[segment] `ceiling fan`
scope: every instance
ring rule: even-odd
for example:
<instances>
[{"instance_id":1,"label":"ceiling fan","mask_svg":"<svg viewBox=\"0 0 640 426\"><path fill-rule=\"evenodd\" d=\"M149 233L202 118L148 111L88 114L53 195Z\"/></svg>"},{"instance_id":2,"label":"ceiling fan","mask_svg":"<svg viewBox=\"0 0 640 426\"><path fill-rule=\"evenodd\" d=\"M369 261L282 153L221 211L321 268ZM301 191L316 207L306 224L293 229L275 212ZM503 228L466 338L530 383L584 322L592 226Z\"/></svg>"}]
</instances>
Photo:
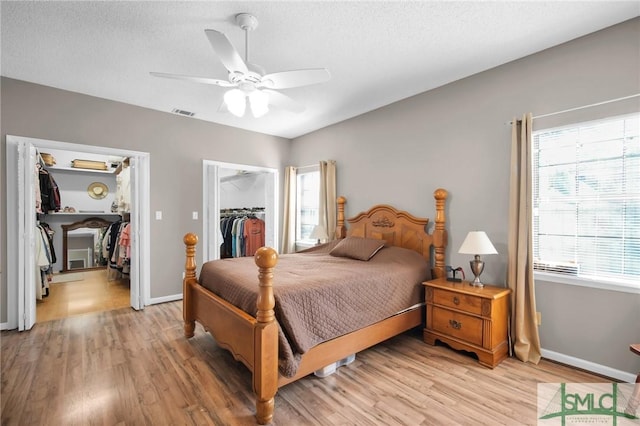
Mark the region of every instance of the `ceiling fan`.
<instances>
[{"instance_id":1,"label":"ceiling fan","mask_svg":"<svg viewBox=\"0 0 640 426\"><path fill-rule=\"evenodd\" d=\"M249 46L248 33L257 27L258 21L256 17L247 13L239 13L235 18L237 25L245 31L245 60L241 57L224 33L206 28L205 33L219 59L228 71L228 80L155 72L149 73L155 76L216 85L232 89L225 93L221 109L225 109L235 115L240 117L244 115L248 103L254 117L259 117L267 113L270 106L298 113L304 111L305 106L276 90L281 89L286 89L321 83L330 80L329 70L323 68L292 70L266 74L263 68L249 62L248 57Z\"/></svg>"}]
</instances>

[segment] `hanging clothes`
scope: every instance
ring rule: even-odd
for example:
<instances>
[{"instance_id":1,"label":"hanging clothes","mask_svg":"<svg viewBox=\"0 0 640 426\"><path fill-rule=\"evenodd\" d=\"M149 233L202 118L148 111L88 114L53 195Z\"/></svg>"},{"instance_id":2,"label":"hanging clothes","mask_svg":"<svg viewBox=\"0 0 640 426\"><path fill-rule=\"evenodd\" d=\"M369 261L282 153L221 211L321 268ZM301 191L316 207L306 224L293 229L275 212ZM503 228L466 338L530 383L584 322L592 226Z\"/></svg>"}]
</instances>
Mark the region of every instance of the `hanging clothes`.
<instances>
[{"instance_id":1,"label":"hanging clothes","mask_svg":"<svg viewBox=\"0 0 640 426\"><path fill-rule=\"evenodd\" d=\"M42 165L39 163L34 166L34 180L37 184L34 185L35 191L35 201L36 213L43 214L42 207L42 203L41 188L39 180L40 178L40 170Z\"/></svg>"},{"instance_id":2,"label":"hanging clothes","mask_svg":"<svg viewBox=\"0 0 640 426\"><path fill-rule=\"evenodd\" d=\"M117 205L117 212L121 214L130 212L131 200L130 168L128 165L128 161L123 162L123 166L120 171L116 176L116 197L115 202Z\"/></svg>"},{"instance_id":3,"label":"hanging clothes","mask_svg":"<svg viewBox=\"0 0 640 426\"><path fill-rule=\"evenodd\" d=\"M233 223L236 217L222 217L220 227L223 237L223 241L221 245L220 252L221 258L226 258L233 257L232 254L232 231Z\"/></svg>"},{"instance_id":4,"label":"hanging clothes","mask_svg":"<svg viewBox=\"0 0 640 426\"><path fill-rule=\"evenodd\" d=\"M56 212L60 210L61 202L59 189L55 180L46 168L39 166L39 184L41 200L41 212L37 213L47 213L51 211Z\"/></svg>"},{"instance_id":5,"label":"hanging clothes","mask_svg":"<svg viewBox=\"0 0 640 426\"><path fill-rule=\"evenodd\" d=\"M48 223L44 222L40 222L38 226L44 231L44 235L46 235L47 239L47 244L49 249L51 260L52 265L56 263L57 259L54 247L53 238L55 232Z\"/></svg>"},{"instance_id":6,"label":"hanging clothes","mask_svg":"<svg viewBox=\"0 0 640 426\"><path fill-rule=\"evenodd\" d=\"M131 240L130 235L131 227L130 223L126 223L126 224L122 229L118 241L119 246L120 246L118 259L117 262L119 266L123 267L124 264L126 264L128 259L130 259L131 249Z\"/></svg>"},{"instance_id":7,"label":"hanging clothes","mask_svg":"<svg viewBox=\"0 0 640 426\"><path fill-rule=\"evenodd\" d=\"M263 220L256 218L248 218L243 223L244 248L245 250L246 256L253 256L257 250L265 245L265 223Z\"/></svg>"},{"instance_id":8,"label":"hanging clothes","mask_svg":"<svg viewBox=\"0 0 640 426\"><path fill-rule=\"evenodd\" d=\"M44 227L37 225L36 228L35 237L34 258L35 262L34 266L35 270L35 295L37 300L41 300L49 295L49 283L52 279L54 258L53 246L50 241L50 237Z\"/></svg>"},{"instance_id":9,"label":"hanging clothes","mask_svg":"<svg viewBox=\"0 0 640 426\"><path fill-rule=\"evenodd\" d=\"M104 235L102 243L103 250L102 251L103 256L108 260L108 268L116 270L124 275L129 274L130 269L131 243L131 230L130 223L120 220L111 224L107 229Z\"/></svg>"},{"instance_id":10,"label":"hanging clothes","mask_svg":"<svg viewBox=\"0 0 640 426\"><path fill-rule=\"evenodd\" d=\"M220 257L223 258L253 256L257 249L265 245L265 233L264 208L258 207L252 208L230 209L221 210L220 231L222 238L222 242L220 246Z\"/></svg>"}]
</instances>

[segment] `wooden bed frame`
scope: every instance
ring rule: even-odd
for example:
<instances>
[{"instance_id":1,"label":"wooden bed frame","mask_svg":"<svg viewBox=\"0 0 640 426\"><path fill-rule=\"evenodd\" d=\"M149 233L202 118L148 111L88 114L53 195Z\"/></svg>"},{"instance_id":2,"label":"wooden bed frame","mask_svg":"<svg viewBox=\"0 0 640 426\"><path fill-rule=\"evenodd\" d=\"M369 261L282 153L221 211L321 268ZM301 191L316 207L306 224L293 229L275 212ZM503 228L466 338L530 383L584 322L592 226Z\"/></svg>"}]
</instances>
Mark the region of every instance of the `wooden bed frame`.
<instances>
[{"instance_id":1,"label":"wooden bed frame","mask_svg":"<svg viewBox=\"0 0 640 426\"><path fill-rule=\"evenodd\" d=\"M255 318L232 305L199 284L196 277L195 249L198 239L195 234L189 233L184 238L186 250L185 277L183 281L183 305L184 333L187 338L193 337L196 320L214 337L218 345L230 351L235 359L245 364L253 374L253 388L256 395L256 418L259 424L266 424L272 421L274 410L274 399L278 388L308 375L333 363L422 324L423 318L422 309L415 309L401 313L372 325L315 346L303 355L297 374L290 378L280 375L278 369L278 328L274 314L273 275L278 256L274 249L266 247L259 249L254 256L258 271L259 293ZM433 278L446 276L445 267L445 251L447 243L447 232L445 228L445 204L448 191L438 188L434 193L436 207L435 228L432 234L426 232L429 219L421 219L387 205L378 205L349 220L350 228L348 234L345 226L344 207L346 201L342 196L338 200L336 238L343 238L347 235L383 239L389 244L415 250L424 256L432 266ZM435 261L431 262L432 246Z\"/></svg>"}]
</instances>

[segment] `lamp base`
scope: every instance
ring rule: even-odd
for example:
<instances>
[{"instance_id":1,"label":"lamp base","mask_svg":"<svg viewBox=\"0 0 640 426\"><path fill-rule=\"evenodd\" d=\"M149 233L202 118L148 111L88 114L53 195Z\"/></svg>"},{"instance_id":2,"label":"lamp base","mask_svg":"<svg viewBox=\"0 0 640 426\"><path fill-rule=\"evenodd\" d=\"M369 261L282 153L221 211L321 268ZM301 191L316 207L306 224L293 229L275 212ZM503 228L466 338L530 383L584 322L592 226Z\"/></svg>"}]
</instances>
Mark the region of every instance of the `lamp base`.
<instances>
[{"instance_id":1,"label":"lamp base","mask_svg":"<svg viewBox=\"0 0 640 426\"><path fill-rule=\"evenodd\" d=\"M474 280L470 284L471 286L478 287L484 287L480 280L480 275L482 274L484 267L484 261L480 260L480 256L475 254L474 260L470 260L470 267L475 276Z\"/></svg>"},{"instance_id":2,"label":"lamp base","mask_svg":"<svg viewBox=\"0 0 640 426\"><path fill-rule=\"evenodd\" d=\"M479 276L476 276L474 280L471 282L470 283L471 286L478 287L484 287L484 286L481 282L479 278Z\"/></svg>"}]
</instances>

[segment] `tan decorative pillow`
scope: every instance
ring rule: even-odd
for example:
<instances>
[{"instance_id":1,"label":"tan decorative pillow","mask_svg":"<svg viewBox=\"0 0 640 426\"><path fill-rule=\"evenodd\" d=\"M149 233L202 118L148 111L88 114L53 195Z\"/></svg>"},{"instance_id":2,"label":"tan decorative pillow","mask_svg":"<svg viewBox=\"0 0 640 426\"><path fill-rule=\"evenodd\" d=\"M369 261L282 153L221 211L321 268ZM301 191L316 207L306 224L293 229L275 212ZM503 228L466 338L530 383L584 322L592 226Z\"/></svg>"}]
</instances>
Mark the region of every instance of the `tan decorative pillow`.
<instances>
[{"instance_id":1,"label":"tan decorative pillow","mask_svg":"<svg viewBox=\"0 0 640 426\"><path fill-rule=\"evenodd\" d=\"M330 251L330 255L338 257L346 257L358 260L368 261L380 250L386 245L384 240L371 239L358 237L347 237L342 240Z\"/></svg>"}]
</instances>

